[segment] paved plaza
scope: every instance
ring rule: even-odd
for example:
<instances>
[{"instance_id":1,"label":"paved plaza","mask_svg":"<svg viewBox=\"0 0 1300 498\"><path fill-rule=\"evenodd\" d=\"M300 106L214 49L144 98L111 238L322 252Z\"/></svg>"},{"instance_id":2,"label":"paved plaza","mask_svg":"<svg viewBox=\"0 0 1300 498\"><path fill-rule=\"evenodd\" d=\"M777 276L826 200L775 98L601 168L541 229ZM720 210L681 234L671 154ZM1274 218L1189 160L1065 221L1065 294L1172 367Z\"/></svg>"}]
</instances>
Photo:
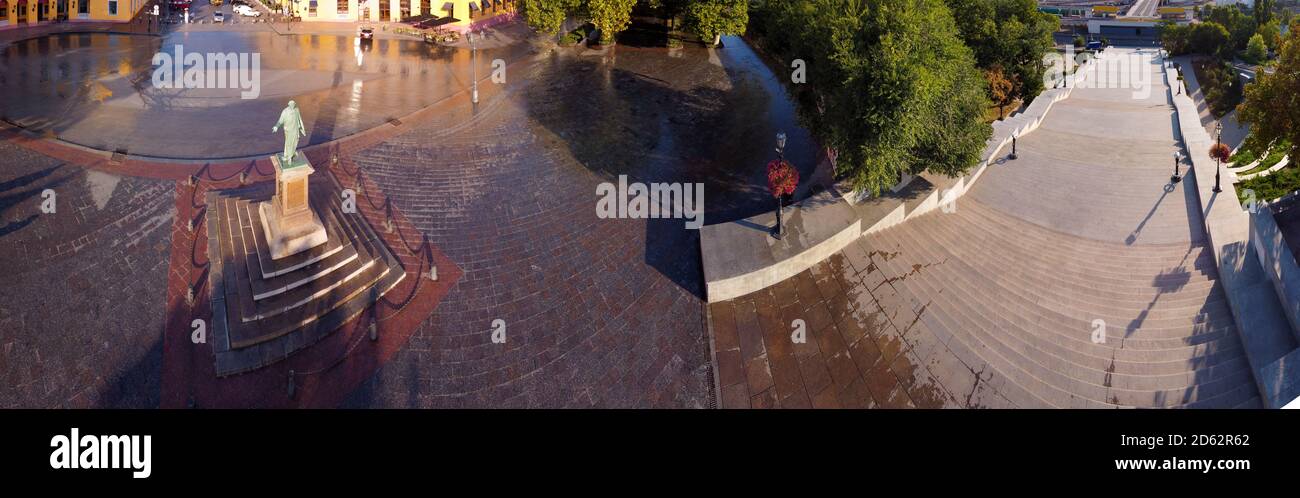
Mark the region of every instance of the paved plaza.
<instances>
[{"instance_id":1,"label":"paved plaza","mask_svg":"<svg viewBox=\"0 0 1300 498\"><path fill-rule=\"evenodd\" d=\"M790 135L787 153L808 177L815 176L816 150L774 77L743 42L729 38L729 49L575 48L543 52L502 30L493 57L508 55L510 76L506 85L489 84L489 63L480 58L482 102L470 104L467 79L433 85L444 97L403 95L404 85L429 82L382 59L386 45L376 45L378 75L344 74L299 97L309 132L333 122L333 132L310 140L312 162L361 192L360 208L403 261L409 277L376 307L381 339L366 342L367 313L315 346L271 367L221 380L212 376L211 350L189 343L190 319L211 319L205 305L187 305L187 289L206 304L207 256L201 226L190 232L185 223L204 218L203 192L269 179L269 164L249 158L271 151L278 139L259 126L246 126L247 117L283 104L290 95L273 94L247 104L224 96L203 111L155 105L125 106L140 93L88 106L83 93L61 94L20 78L9 83L72 108L91 107L87 116L58 116L67 126L42 127L47 109L33 104L27 131L5 130L4 168L5 266L18 282L0 290L0 323L5 323L5 407L286 406L415 407L708 407L716 405L698 252L698 235L675 219L602 219L595 216L596 185L627 174L632 181L699 181L710 188L705 222L748 216L771 207L761 166L771 154L747 143L769 143L779 129ZM131 141L123 162L77 146L77 130L96 130ZM113 50L69 49L67 57L91 59L97 54L129 59L151 51L120 41ZM165 162L139 143L157 138L157 148L214 161ZM39 214L40 192L47 187L59 192L59 214ZM331 100L362 88L362 112ZM251 41L273 49L291 38L259 33ZM595 122L573 112L596 106L610 111ZM10 59L26 69L35 61L10 45ZM498 319L504 324L506 342L491 342ZM469 50L453 47L449 64L460 64ZM643 119L659 123L652 134L632 126ZM439 281L428 281L429 261L439 264ZM215 138L174 148L196 134ZM431 73L451 74L435 57ZM397 220L392 233L383 231L386 217ZM295 378L296 395L288 396L288 378ZM593 83L581 84L574 74L586 74ZM137 125L108 127L108 120ZM322 67L339 61L329 54Z\"/></svg>"}]
</instances>

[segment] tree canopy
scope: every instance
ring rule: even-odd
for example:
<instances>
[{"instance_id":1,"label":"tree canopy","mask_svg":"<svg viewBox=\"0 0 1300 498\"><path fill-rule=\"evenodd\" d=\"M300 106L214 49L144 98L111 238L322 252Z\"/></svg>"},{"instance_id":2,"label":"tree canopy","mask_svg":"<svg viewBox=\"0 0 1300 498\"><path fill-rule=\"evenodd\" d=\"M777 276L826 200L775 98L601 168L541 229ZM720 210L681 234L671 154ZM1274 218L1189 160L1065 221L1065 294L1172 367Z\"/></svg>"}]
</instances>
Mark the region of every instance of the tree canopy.
<instances>
[{"instance_id":1,"label":"tree canopy","mask_svg":"<svg viewBox=\"0 0 1300 498\"><path fill-rule=\"evenodd\" d=\"M973 50L978 66L985 71L999 66L1014 85L1010 95L1030 100L1043 91L1046 68L1043 56L1054 47L1053 33L1059 28L1059 20L1056 16L1038 11L1037 0L945 0L954 14L954 18L963 40Z\"/></svg>"},{"instance_id":2,"label":"tree canopy","mask_svg":"<svg viewBox=\"0 0 1300 498\"><path fill-rule=\"evenodd\" d=\"M1245 101L1238 110L1239 119L1251 125L1251 134L1245 146L1259 157L1270 148L1279 144L1290 144L1289 154L1293 159L1300 156L1300 99L1295 99L1296 89L1300 87L1300 30L1291 29L1282 44L1274 73L1260 72L1255 82L1245 88Z\"/></svg>"},{"instance_id":3,"label":"tree canopy","mask_svg":"<svg viewBox=\"0 0 1300 498\"><path fill-rule=\"evenodd\" d=\"M1264 61L1267 57L1268 49L1263 37L1259 34L1256 34L1249 40L1247 49L1243 55L1243 59L1251 63L1258 63Z\"/></svg>"},{"instance_id":4,"label":"tree canopy","mask_svg":"<svg viewBox=\"0 0 1300 498\"><path fill-rule=\"evenodd\" d=\"M688 4L685 10L686 16L685 27L699 37L703 42L716 45L722 35L736 35L743 34L749 21L748 14L748 0L696 0Z\"/></svg>"},{"instance_id":5,"label":"tree canopy","mask_svg":"<svg viewBox=\"0 0 1300 498\"><path fill-rule=\"evenodd\" d=\"M762 30L765 47L787 62L802 58L807 68L807 83L790 85L802 122L828 146L838 151L837 176L849 180L854 186L877 193L897 182L901 174L928 170L951 175L963 173L977 163L992 129L982 118L989 104L984 76L976 67L974 55L961 39L949 9L942 0L768 0L762 9L762 22L753 28Z\"/></svg>"},{"instance_id":6,"label":"tree canopy","mask_svg":"<svg viewBox=\"0 0 1300 498\"><path fill-rule=\"evenodd\" d=\"M1256 18L1247 15L1241 8L1235 5L1216 6L1210 5L1205 6L1204 19L1207 23L1215 23L1227 29L1232 46L1236 50L1245 50L1251 36L1255 34L1257 27Z\"/></svg>"},{"instance_id":7,"label":"tree canopy","mask_svg":"<svg viewBox=\"0 0 1300 498\"><path fill-rule=\"evenodd\" d=\"M586 0L588 14L593 25L600 31L603 42L613 43L617 34L627 29L631 22L631 12L638 0Z\"/></svg>"},{"instance_id":8,"label":"tree canopy","mask_svg":"<svg viewBox=\"0 0 1300 498\"><path fill-rule=\"evenodd\" d=\"M558 34L567 16L578 9L581 5L581 0L521 0L519 7L521 15L529 26L539 32L554 35Z\"/></svg>"},{"instance_id":9,"label":"tree canopy","mask_svg":"<svg viewBox=\"0 0 1300 498\"><path fill-rule=\"evenodd\" d=\"M1161 35L1162 44L1172 55L1179 55L1194 53L1217 56L1223 59L1231 59L1234 50L1230 43L1230 32L1222 25L1215 22L1204 22L1188 25L1180 25L1172 23L1163 24Z\"/></svg>"}]
</instances>

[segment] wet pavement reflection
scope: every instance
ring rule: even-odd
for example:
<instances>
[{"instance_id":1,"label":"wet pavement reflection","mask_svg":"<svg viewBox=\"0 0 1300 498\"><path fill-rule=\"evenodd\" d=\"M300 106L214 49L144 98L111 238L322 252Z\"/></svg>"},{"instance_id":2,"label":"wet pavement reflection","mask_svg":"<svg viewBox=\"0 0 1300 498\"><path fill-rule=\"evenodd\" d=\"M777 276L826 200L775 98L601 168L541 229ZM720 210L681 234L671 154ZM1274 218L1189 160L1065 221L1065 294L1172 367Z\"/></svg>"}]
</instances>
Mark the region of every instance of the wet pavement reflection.
<instances>
[{"instance_id":1,"label":"wet pavement reflection","mask_svg":"<svg viewBox=\"0 0 1300 498\"><path fill-rule=\"evenodd\" d=\"M1015 406L989 386L989 375L970 370L922 321L929 304L913 302L893 287L905 277L885 269L885 262L899 255L895 252L870 251L855 243L844 251L773 287L733 300L709 305L719 371L720 403L724 408L1003 408ZM800 344L792 334L802 322L807 339ZM924 267L913 268L912 274L926 271Z\"/></svg>"},{"instance_id":2,"label":"wet pavement reflection","mask_svg":"<svg viewBox=\"0 0 1300 498\"><path fill-rule=\"evenodd\" d=\"M260 156L278 151L283 139L269 130L279 112L291 98L299 104L309 133L302 146L327 142L386 124L469 89L473 73L470 50L411 41L380 39L362 44L352 36L213 31L172 33L161 37L102 33L54 35L15 43L0 51L0 117L46 136L88 147L146 157L211 160ZM612 180L624 174L633 182L705 183L705 224L741 219L772 209L774 202L766 190L765 164L776 157L776 133L788 134L785 156L800 170L802 182L794 198L809 196L818 167L817 144L801 126L780 79L787 76L768 67L741 38L726 37L723 48L611 46L600 49L563 48L536 59L533 45L524 42L478 50L478 76L486 86L496 58L508 63L532 61L517 73L508 72L506 98L517 99L540 135L549 135L555 147L566 148L583 167ZM244 99L250 88L156 88L154 54L173 56L181 54L259 54L260 72L255 98ZM495 112L485 101L482 112Z\"/></svg>"},{"instance_id":3,"label":"wet pavement reflection","mask_svg":"<svg viewBox=\"0 0 1300 498\"><path fill-rule=\"evenodd\" d=\"M282 139L270 133L270 126L289 99L297 100L310 134L306 144L322 143L378 126L467 89L472 78L471 51L413 41L382 39L361 43L354 36L282 34L246 32L177 32L160 37L103 33L54 35L10 44L0 55L0 112L7 121L72 143L109 151L126 150L132 155L188 159L216 159L270 154L280 146ZM209 63L211 54L256 54L261 58L257 85L240 88L190 88L178 90L155 87L153 57L160 52L173 57L179 47L182 54L197 54ZM480 78L488 76L493 58L512 59L526 46L480 49L477 61Z\"/></svg>"}]
</instances>

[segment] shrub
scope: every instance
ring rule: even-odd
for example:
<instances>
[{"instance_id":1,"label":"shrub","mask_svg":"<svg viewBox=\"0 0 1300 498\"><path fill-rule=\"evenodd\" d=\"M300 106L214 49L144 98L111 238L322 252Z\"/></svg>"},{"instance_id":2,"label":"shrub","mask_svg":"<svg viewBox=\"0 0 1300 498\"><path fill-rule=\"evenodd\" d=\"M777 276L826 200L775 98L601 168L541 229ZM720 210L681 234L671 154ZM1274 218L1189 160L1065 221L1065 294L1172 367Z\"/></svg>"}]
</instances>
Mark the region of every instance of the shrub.
<instances>
[{"instance_id":1,"label":"shrub","mask_svg":"<svg viewBox=\"0 0 1300 498\"><path fill-rule=\"evenodd\" d=\"M1253 64L1257 64L1264 61L1267 57L1268 49L1263 37L1259 34L1256 34L1249 39L1247 49L1243 55L1243 59Z\"/></svg>"},{"instance_id":2,"label":"shrub","mask_svg":"<svg viewBox=\"0 0 1300 498\"><path fill-rule=\"evenodd\" d=\"M1300 168L1290 165L1278 171L1266 176L1257 177L1237 183L1237 192L1240 200L1243 204L1249 201L1247 190L1253 191L1255 199L1262 201L1270 201L1286 195L1296 190L1300 190Z\"/></svg>"}]
</instances>

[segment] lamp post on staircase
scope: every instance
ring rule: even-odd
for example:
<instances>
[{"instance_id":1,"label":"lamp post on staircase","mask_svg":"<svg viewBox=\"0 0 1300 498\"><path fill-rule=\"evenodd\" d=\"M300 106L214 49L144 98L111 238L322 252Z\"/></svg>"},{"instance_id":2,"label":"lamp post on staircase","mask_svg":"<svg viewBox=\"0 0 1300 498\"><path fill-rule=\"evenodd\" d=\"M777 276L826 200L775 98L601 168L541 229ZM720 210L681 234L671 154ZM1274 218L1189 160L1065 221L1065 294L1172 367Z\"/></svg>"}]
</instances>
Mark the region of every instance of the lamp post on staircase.
<instances>
[{"instance_id":1,"label":"lamp post on staircase","mask_svg":"<svg viewBox=\"0 0 1300 498\"><path fill-rule=\"evenodd\" d=\"M1230 152L1227 147L1221 143L1222 126L1222 122L1218 122L1215 127L1216 143L1211 149L1211 154L1216 160L1216 168L1215 185L1212 192L1217 193L1222 192L1220 180L1221 174L1221 163L1229 158Z\"/></svg>"}]
</instances>

